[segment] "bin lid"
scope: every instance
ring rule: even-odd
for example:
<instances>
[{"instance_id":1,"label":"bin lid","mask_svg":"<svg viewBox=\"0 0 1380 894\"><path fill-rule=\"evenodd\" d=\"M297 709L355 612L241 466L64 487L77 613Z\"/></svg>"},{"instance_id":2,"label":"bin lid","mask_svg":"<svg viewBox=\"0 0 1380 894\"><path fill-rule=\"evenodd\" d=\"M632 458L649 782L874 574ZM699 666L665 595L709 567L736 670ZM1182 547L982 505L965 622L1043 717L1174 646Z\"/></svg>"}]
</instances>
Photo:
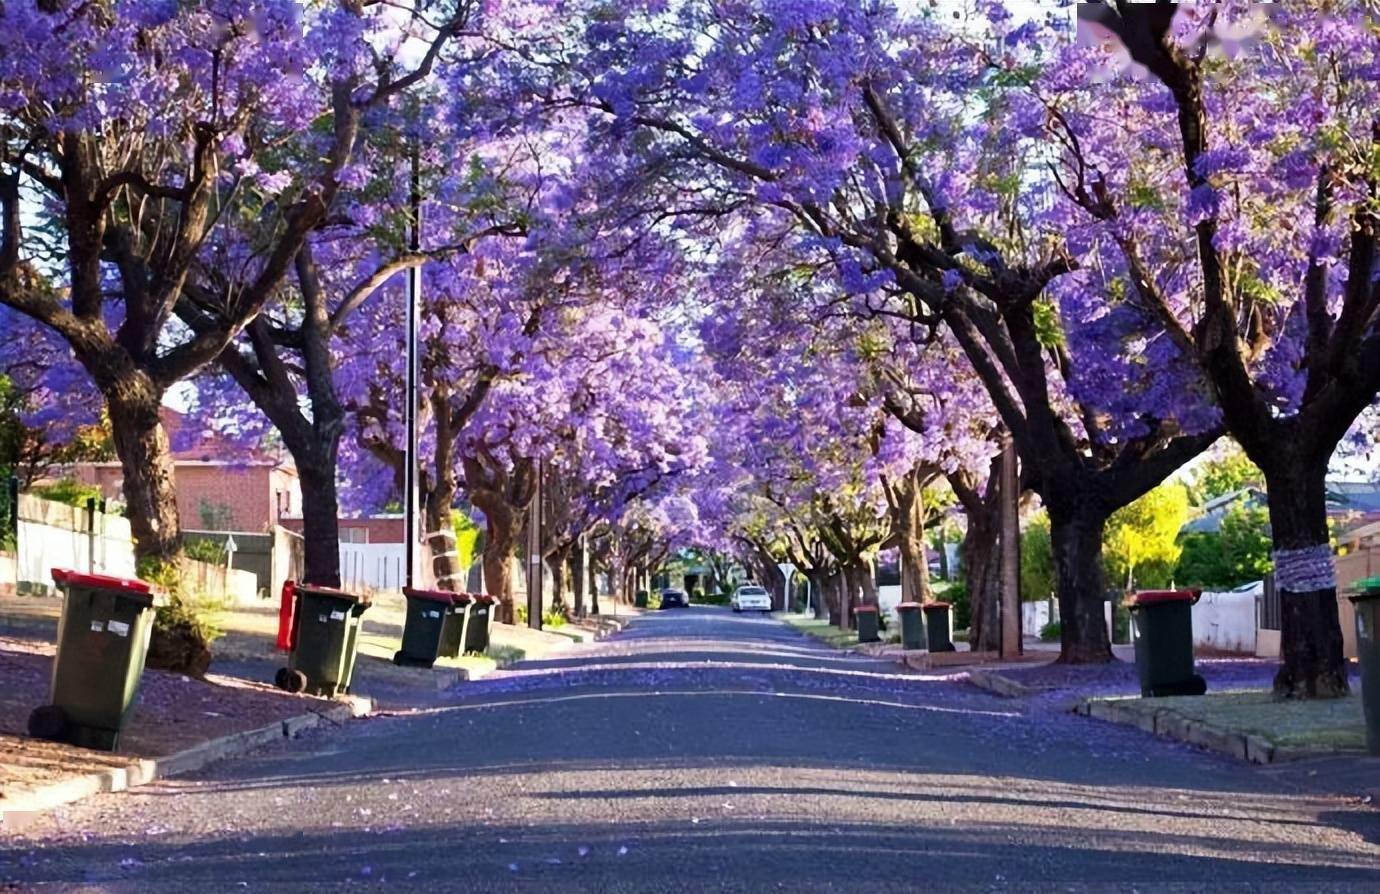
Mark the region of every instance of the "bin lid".
<instances>
[{"instance_id":1,"label":"bin lid","mask_svg":"<svg viewBox=\"0 0 1380 894\"><path fill-rule=\"evenodd\" d=\"M143 603L146 607L162 601L154 594L152 585L142 580L98 574L83 573L68 569L53 568L51 572L54 580L59 586L67 588L76 587L117 591L123 595Z\"/></svg>"},{"instance_id":2,"label":"bin lid","mask_svg":"<svg viewBox=\"0 0 1380 894\"><path fill-rule=\"evenodd\" d=\"M338 588L312 584L299 583L294 586L298 593L308 593L327 596L356 602L369 603L368 597L363 595L351 593Z\"/></svg>"},{"instance_id":3,"label":"bin lid","mask_svg":"<svg viewBox=\"0 0 1380 894\"><path fill-rule=\"evenodd\" d=\"M490 604L495 602L496 598L490 595L481 593L472 593L474 594L469 594L472 601L479 603Z\"/></svg>"},{"instance_id":4,"label":"bin lid","mask_svg":"<svg viewBox=\"0 0 1380 894\"><path fill-rule=\"evenodd\" d=\"M854 607L853 611L856 613L862 612L869 613L877 612L880 608L874 604L861 604Z\"/></svg>"},{"instance_id":5,"label":"bin lid","mask_svg":"<svg viewBox=\"0 0 1380 894\"><path fill-rule=\"evenodd\" d=\"M1196 602L1200 595L1201 591L1193 589L1183 589L1179 590L1154 590L1138 591L1132 597L1129 604L1133 607L1154 604L1176 602Z\"/></svg>"},{"instance_id":6,"label":"bin lid","mask_svg":"<svg viewBox=\"0 0 1380 894\"><path fill-rule=\"evenodd\" d=\"M450 591L432 590L404 587L402 592L409 598L415 598L449 604L455 604L460 594Z\"/></svg>"},{"instance_id":7,"label":"bin lid","mask_svg":"<svg viewBox=\"0 0 1380 894\"><path fill-rule=\"evenodd\" d=\"M922 604L918 602L909 601L911 602L901 602L896 606L897 610L913 610L922 608Z\"/></svg>"},{"instance_id":8,"label":"bin lid","mask_svg":"<svg viewBox=\"0 0 1380 894\"><path fill-rule=\"evenodd\" d=\"M934 601L922 604L922 608L927 610L932 609L949 609L952 607L951 603L943 601Z\"/></svg>"},{"instance_id":9,"label":"bin lid","mask_svg":"<svg viewBox=\"0 0 1380 894\"><path fill-rule=\"evenodd\" d=\"M1380 575L1354 581L1350 588L1353 592L1347 595L1352 602L1368 601L1374 599L1380 599Z\"/></svg>"}]
</instances>

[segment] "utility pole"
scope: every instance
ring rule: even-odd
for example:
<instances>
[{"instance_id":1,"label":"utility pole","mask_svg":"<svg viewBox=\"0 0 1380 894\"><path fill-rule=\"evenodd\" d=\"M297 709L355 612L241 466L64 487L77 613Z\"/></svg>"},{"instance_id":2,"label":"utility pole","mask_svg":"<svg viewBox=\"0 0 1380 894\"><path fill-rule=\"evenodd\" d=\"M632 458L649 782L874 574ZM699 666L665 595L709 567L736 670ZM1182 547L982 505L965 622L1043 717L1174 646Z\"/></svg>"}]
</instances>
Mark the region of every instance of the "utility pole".
<instances>
[{"instance_id":1,"label":"utility pole","mask_svg":"<svg viewBox=\"0 0 1380 894\"><path fill-rule=\"evenodd\" d=\"M541 460L536 460L534 493L529 508L528 518L527 559L527 620L529 629L542 630L543 599L542 588L542 540L541 535L543 492L543 464Z\"/></svg>"},{"instance_id":2,"label":"utility pole","mask_svg":"<svg viewBox=\"0 0 1380 894\"><path fill-rule=\"evenodd\" d=\"M418 340L421 293L421 265L413 265L408 272L407 305L405 426L407 443L404 476L404 525L405 559L404 582L407 587L417 586L419 529L418 522L418 423L419 401L419 363ZM419 148L414 138L411 150L409 249L416 254L421 249L421 205Z\"/></svg>"}]
</instances>

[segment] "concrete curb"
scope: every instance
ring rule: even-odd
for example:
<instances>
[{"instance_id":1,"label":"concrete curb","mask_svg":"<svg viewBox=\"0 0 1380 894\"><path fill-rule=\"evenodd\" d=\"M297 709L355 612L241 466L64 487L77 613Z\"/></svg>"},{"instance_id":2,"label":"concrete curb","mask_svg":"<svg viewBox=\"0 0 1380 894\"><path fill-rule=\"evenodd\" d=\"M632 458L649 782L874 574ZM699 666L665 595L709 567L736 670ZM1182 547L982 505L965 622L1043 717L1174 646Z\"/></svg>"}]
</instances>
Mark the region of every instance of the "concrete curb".
<instances>
[{"instance_id":1,"label":"concrete curb","mask_svg":"<svg viewBox=\"0 0 1380 894\"><path fill-rule=\"evenodd\" d=\"M242 755L284 738L296 738L304 731L327 725L341 726L347 720L368 715L375 710L373 699L351 696L348 700L257 728L206 741L174 754L148 759L134 759L128 764L70 778L38 788L0 802L0 830L6 829L26 815L48 810L105 792L118 792L146 784L155 780L191 772L223 759Z\"/></svg>"},{"instance_id":2,"label":"concrete curb","mask_svg":"<svg viewBox=\"0 0 1380 894\"><path fill-rule=\"evenodd\" d=\"M1226 729L1188 717L1171 708L1152 705L1135 698L1083 698L1073 708L1073 713L1103 721L1136 727L1163 738L1171 739L1260 765L1323 757L1364 755L1364 751L1312 746L1277 746L1262 736Z\"/></svg>"},{"instance_id":3,"label":"concrete curb","mask_svg":"<svg viewBox=\"0 0 1380 894\"><path fill-rule=\"evenodd\" d=\"M1018 682L995 671L987 670L970 670L967 674L968 682L977 687L997 695L1008 698L1023 698L1039 694L1048 690L1044 687L1033 687Z\"/></svg>"}]
</instances>

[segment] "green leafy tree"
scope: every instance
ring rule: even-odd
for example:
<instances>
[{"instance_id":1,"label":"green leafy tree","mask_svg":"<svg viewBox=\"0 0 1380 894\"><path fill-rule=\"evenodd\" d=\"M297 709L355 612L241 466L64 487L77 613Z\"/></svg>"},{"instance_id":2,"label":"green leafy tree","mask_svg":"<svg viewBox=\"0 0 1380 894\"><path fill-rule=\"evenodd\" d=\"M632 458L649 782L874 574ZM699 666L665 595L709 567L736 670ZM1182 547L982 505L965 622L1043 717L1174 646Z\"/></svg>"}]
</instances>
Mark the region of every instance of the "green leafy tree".
<instances>
[{"instance_id":1,"label":"green leafy tree","mask_svg":"<svg viewBox=\"0 0 1380 894\"><path fill-rule=\"evenodd\" d=\"M1263 474L1238 446L1231 442L1228 451L1203 463L1198 470L1190 487L1189 495L1193 504L1200 506L1220 496L1232 493L1248 486L1263 486L1264 480Z\"/></svg>"},{"instance_id":2,"label":"green leafy tree","mask_svg":"<svg viewBox=\"0 0 1380 894\"><path fill-rule=\"evenodd\" d=\"M1029 601L1043 600L1052 597L1055 585L1050 526L1047 515L1041 510L1027 524L1022 533L1020 544L1020 595L1022 600Z\"/></svg>"},{"instance_id":3,"label":"green leafy tree","mask_svg":"<svg viewBox=\"0 0 1380 894\"><path fill-rule=\"evenodd\" d=\"M1103 561L1108 580L1122 582L1129 591L1137 586L1160 587L1168 584L1180 556L1179 533L1189 516L1189 498L1187 488L1180 483L1164 483L1153 489L1135 501L1113 513L1107 522L1103 553Z\"/></svg>"},{"instance_id":4,"label":"green leafy tree","mask_svg":"<svg viewBox=\"0 0 1380 894\"><path fill-rule=\"evenodd\" d=\"M1181 539L1182 552L1175 573L1175 580L1179 584L1210 589L1229 589L1261 579L1272 571L1269 519L1267 509L1237 506L1225 514L1219 531L1189 533Z\"/></svg>"}]
</instances>

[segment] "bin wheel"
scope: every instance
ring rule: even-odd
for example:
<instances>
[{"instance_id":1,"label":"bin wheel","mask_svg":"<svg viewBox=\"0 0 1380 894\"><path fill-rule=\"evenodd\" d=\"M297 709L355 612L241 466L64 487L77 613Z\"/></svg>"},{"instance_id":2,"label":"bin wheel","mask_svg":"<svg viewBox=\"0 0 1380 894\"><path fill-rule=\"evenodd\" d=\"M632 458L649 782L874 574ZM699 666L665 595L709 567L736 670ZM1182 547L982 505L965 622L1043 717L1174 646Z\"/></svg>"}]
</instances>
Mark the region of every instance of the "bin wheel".
<instances>
[{"instance_id":1,"label":"bin wheel","mask_svg":"<svg viewBox=\"0 0 1380 894\"><path fill-rule=\"evenodd\" d=\"M280 669L275 676L275 685L279 688L294 694L303 692L307 685L306 675L300 671L285 667Z\"/></svg>"},{"instance_id":2,"label":"bin wheel","mask_svg":"<svg viewBox=\"0 0 1380 894\"><path fill-rule=\"evenodd\" d=\"M392 660L393 663L398 666L402 666L404 662L403 652L400 650L394 653Z\"/></svg>"},{"instance_id":3,"label":"bin wheel","mask_svg":"<svg viewBox=\"0 0 1380 894\"><path fill-rule=\"evenodd\" d=\"M34 709L29 716L27 728L30 736L48 740L61 740L65 735L68 725L68 720L64 710L60 707L55 705L45 705Z\"/></svg>"}]
</instances>

